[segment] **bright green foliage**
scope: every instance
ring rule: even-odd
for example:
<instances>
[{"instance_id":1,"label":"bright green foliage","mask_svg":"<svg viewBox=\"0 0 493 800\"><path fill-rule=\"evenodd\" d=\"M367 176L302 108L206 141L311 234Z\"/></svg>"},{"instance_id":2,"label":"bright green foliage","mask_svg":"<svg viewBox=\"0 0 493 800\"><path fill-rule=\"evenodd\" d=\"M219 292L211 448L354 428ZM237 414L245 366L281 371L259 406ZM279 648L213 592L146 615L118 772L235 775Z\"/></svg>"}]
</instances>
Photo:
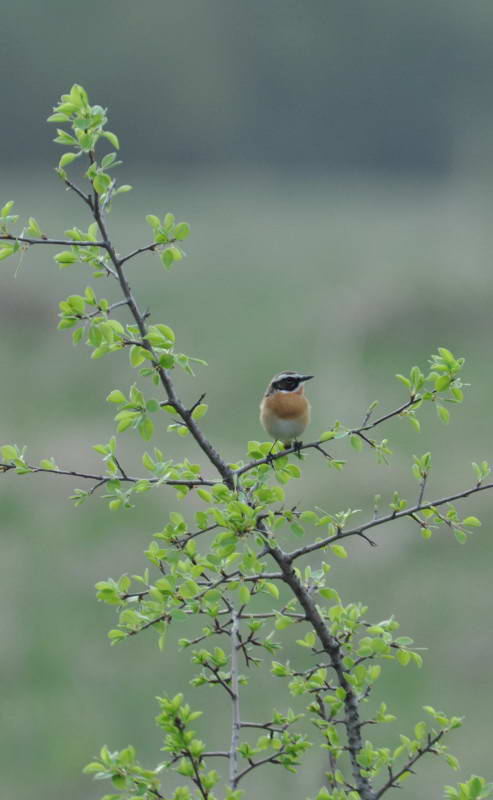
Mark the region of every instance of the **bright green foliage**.
<instances>
[{"instance_id":1,"label":"bright green foliage","mask_svg":"<svg viewBox=\"0 0 493 800\"><path fill-rule=\"evenodd\" d=\"M476 776L472 776L467 782L460 783L457 789L451 786L445 786L445 796L449 800L481 800L493 796L493 783L487 783L484 778Z\"/></svg>"},{"instance_id":2,"label":"bright green foliage","mask_svg":"<svg viewBox=\"0 0 493 800\"><path fill-rule=\"evenodd\" d=\"M169 325L153 321L141 313L125 277L126 262L144 253L156 253L166 270L185 256L180 243L189 236L189 226L170 215L146 215L154 240L123 257L109 239L105 223L113 198L131 187L117 186L110 173L117 165L118 138L106 128L106 109L90 103L85 89L75 84L54 109L49 121L69 125L70 132L58 128L55 141L70 149L61 156L56 172L91 210L93 221L85 231L75 226L67 231L55 259L59 266L88 265L94 278L105 276L117 291L115 300L98 297L91 285L59 302L59 330L71 329L73 343L85 342L95 360L127 349L130 368L140 377L129 385L112 389L105 399L113 409L116 431L107 442L92 446L103 462L97 475L61 469L52 457L30 465L25 450L9 443L1 446L1 471L78 475L91 488L74 490L73 499L78 506L98 491L112 512L131 508L137 497L149 491L175 491L180 500L192 495L194 504L173 512L143 552L147 563L141 573L100 580L96 585L98 600L114 608L117 622L108 635L112 645L140 634L155 634L161 649L176 630L181 650L189 651L194 670L191 688L212 691L231 702L233 722L224 737L224 750L210 752L206 741L210 729L180 694L158 698L165 759L150 771L141 767L132 746L112 753L105 746L85 770L111 782L113 790L104 800L240 800L244 778L266 763L296 772L309 748L318 748L327 780L313 800L376 800L411 776L420 758L431 753L444 758L453 770L459 765L442 740L462 722L425 705L430 722L418 721L410 733L392 736L384 747L361 734L397 719L382 700L374 704L372 691L389 664L423 666L420 650L409 636L402 635L395 617L373 621L366 605L344 600L330 583L331 572L350 555L344 539L373 544L370 531L407 516L426 540L436 531L448 530L462 544L481 523L475 515L463 516L454 503L475 492L493 487L486 483L491 467L484 461L473 464L475 484L444 499L428 500L427 490L432 468L431 452L415 455L409 467L416 481L411 501L401 496L401 489L387 489L382 510L379 494L372 509L300 508L286 501L285 487L294 481L302 498L304 459L321 458L333 470L347 469L363 450L373 452L378 463L390 463L392 448L387 438L374 437L374 430L395 416L407 420L419 432L419 416L433 403L442 422L449 423L449 405L463 402L462 360L442 346L431 358L428 373L414 365L408 375L396 375L407 393L397 409L374 418L378 402L371 403L359 428L335 421L315 442L284 448L280 443L249 441L245 459L228 465L206 438L198 424L209 409L202 395L189 407L179 399L171 379L176 365L192 376L192 365L203 361L175 351L176 335ZM263 679L282 681L287 704L280 710L266 708L262 720L244 722L243 693L262 672ZM22 248L50 241L32 216L20 234L10 232L18 220L10 200L0 212L0 261ZM141 445L138 475L129 474L119 458L117 435L124 433L155 445ZM444 789L448 800L480 800L493 794L493 786L474 776L466 783ZM209 466L172 457L176 441L170 436L165 456L161 443L168 431L197 444ZM88 185L83 191L72 183L66 170L78 158L85 162ZM292 664L282 652L287 642L297 643ZM177 773L180 787L167 791L167 775ZM121 307L133 315L130 325L116 318ZM99 144L108 143L114 149L100 157Z\"/></svg>"}]
</instances>

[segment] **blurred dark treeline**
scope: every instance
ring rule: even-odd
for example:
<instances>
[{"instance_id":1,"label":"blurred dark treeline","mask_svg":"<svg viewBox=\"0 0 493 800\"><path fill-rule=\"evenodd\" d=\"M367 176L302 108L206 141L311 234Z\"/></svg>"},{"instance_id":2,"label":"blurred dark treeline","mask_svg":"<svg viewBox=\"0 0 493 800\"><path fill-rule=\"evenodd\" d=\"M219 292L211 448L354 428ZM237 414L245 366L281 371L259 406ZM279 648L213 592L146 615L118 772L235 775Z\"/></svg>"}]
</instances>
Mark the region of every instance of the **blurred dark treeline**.
<instances>
[{"instance_id":1,"label":"blurred dark treeline","mask_svg":"<svg viewBox=\"0 0 493 800\"><path fill-rule=\"evenodd\" d=\"M126 160L162 160L195 163L264 163L290 170L310 164L338 170L353 169L448 172L490 154L492 134L491 78L493 74L493 4L483 1L442 0L403 2L392 0L311 0L306 4L295 0L255 0L228 2L221 0L147 0L141 3L113 0L68 3L64 0L23 0L2 7L0 34L3 115L10 123L0 127L0 161L40 159L53 153L43 123L58 89L61 94L74 81L85 85L92 97L108 98L112 122L126 144ZM33 148L33 133L40 132L39 142Z\"/></svg>"}]
</instances>

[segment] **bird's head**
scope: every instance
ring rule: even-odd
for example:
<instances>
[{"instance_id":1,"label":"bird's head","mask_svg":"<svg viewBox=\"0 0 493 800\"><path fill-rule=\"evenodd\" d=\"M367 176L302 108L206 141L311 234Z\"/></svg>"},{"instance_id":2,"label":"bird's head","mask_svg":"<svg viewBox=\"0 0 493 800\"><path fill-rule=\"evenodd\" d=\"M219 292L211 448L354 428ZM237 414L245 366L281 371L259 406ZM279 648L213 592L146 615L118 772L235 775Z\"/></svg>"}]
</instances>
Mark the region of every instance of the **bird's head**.
<instances>
[{"instance_id":1,"label":"bird's head","mask_svg":"<svg viewBox=\"0 0 493 800\"><path fill-rule=\"evenodd\" d=\"M300 372L286 370L279 373L273 377L268 386L266 392L266 396L274 394L278 392L304 394L304 383L315 376L310 375L306 375Z\"/></svg>"}]
</instances>

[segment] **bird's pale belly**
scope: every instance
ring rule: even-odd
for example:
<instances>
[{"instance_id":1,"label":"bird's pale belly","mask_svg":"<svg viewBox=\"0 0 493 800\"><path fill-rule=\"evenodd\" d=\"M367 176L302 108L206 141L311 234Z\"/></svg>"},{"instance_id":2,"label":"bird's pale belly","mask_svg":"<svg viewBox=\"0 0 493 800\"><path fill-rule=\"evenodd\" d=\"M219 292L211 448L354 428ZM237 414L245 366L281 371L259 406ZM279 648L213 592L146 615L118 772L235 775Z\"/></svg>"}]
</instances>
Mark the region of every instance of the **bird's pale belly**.
<instances>
[{"instance_id":1,"label":"bird's pale belly","mask_svg":"<svg viewBox=\"0 0 493 800\"><path fill-rule=\"evenodd\" d=\"M272 438L282 441L283 443L290 442L294 439L297 439L304 430L306 426L306 419L302 418L294 419L273 418L271 415L269 418L264 420L265 427Z\"/></svg>"}]
</instances>

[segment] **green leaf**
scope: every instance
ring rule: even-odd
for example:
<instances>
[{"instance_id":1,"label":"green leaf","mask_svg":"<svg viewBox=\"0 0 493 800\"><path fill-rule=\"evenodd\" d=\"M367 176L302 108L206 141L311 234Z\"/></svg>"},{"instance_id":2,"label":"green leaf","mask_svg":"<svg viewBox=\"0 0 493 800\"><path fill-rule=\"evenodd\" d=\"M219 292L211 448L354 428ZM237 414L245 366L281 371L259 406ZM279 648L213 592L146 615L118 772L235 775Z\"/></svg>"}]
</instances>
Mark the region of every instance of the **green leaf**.
<instances>
[{"instance_id":1,"label":"green leaf","mask_svg":"<svg viewBox=\"0 0 493 800\"><path fill-rule=\"evenodd\" d=\"M76 159L77 159L80 153L70 153L70 152L62 155L59 162L58 167L61 169L71 163Z\"/></svg>"},{"instance_id":2,"label":"green leaf","mask_svg":"<svg viewBox=\"0 0 493 800\"><path fill-rule=\"evenodd\" d=\"M161 227L160 226L160 220L157 216L152 214L148 214L145 218L147 222L153 229Z\"/></svg>"},{"instance_id":3,"label":"green leaf","mask_svg":"<svg viewBox=\"0 0 493 800\"><path fill-rule=\"evenodd\" d=\"M0 248L0 261L5 259L11 256L15 251L15 247L13 246L7 246Z\"/></svg>"},{"instance_id":4,"label":"green leaf","mask_svg":"<svg viewBox=\"0 0 493 800\"><path fill-rule=\"evenodd\" d=\"M161 323L157 323L154 327L166 339L170 341L168 342L174 343L176 338L173 329L167 325Z\"/></svg>"},{"instance_id":5,"label":"green leaf","mask_svg":"<svg viewBox=\"0 0 493 800\"><path fill-rule=\"evenodd\" d=\"M196 407L192 413L192 418L196 421L200 419L206 414L208 409L208 405L204 403L202 403L197 406Z\"/></svg>"},{"instance_id":6,"label":"green leaf","mask_svg":"<svg viewBox=\"0 0 493 800\"><path fill-rule=\"evenodd\" d=\"M271 595L277 599L279 598L279 590L276 584L271 582L265 582L264 587Z\"/></svg>"},{"instance_id":7,"label":"green leaf","mask_svg":"<svg viewBox=\"0 0 493 800\"><path fill-rule=\"evenodd\" d=\"M143 439L147 441L151 439L154 431L154 424L151 418L145 415L140 421L138 425L138 429L140 434Z\"/></svg>"},{"instance_id":8,"label":"green leaf","mask_svg":"<svg viewBox=\"0 0 493 800\"><path fill-rule=\"evenodd\" d=\"M107 131L103 131L103 136L111 143L113 147L118 150L120 146L119 143L118 137L114 133Z\"/></svg>"},{"instance_id":9,"label":"green leaf","mask_svg":"<svg viewBox=\"0 0 493 800\"><path fill-rule=\"evenodd\" d=\"M106 398L107 402L115 403L119 404L128 402L125 396L120 390L116 389L111 391Z\"/></svg>"},{"instance_id":10,"label":"green leaf","mask_svg":"<svg viewBox=\"0 0 493 800\"><path fill-rule=\"evenodd\" d=\"M131 366L136 367L140 366L145 360L145 356L142 352L143 348L136 345L133 345L130 349L129 354L129 358Z\"/></svg>"},{"instance_id":11,"label":"green leaf","mask_svg":"<svg viewBox=\"0 0 493 800\"><path fill-rule=\"evenodd\" d=\"M98 194L102 194L107 191L111 183L111 179L110 176L104 173L98 173L94 178L93 182L93 186L95 190Z\"/></svg>"},{"instance_id":12,"label":"green leaf","mask_svg":"<svg viewBox=\"0 0 493 800\"><path fill-rule=\"evenodd\" d=\"M7 462L16 459L18 456L17 450L14 446L8 445L4 445L1 449L2 457L3 461Z\"/></svg>"},{"instance_id":13,"label":"green leaf","mask_svg":"<svg viewBox=\"0 0 493 800\"><path fill-rule=\"evenodd\" d=\"M363 448L363 441L360 437L356 435L351 435L350 440L351 445L356 451L361 452Z\"/></svg>"},{"instance_id":14,"label":"green leaf","mask_svg":"<svg viewBox=\"0 0 493 800\"><path fill-rule=\"evenodd\" d=\"M412 388L412 384L410 380L401 374L396 374L395 377L409 389L411 389Z\"/></svg>"},{"instance_id":15,"label":"green leaf","mask_svg":"<svg viewBox=\"0 0 493 800\"><path fill-rule=\"evenodd\" d=\"M473 516L468 516L464 520L463 519L461 524L466 526L469 527L479 527L481 526L481 522L477 517Z\"/></svg>"},{"instance_id":16,"label":"green leaf","mask_svg":"<svg viewBox=\"0 0 493 800\"><path fill-rule=\"evenodd\" d=\"M174 237L179 240L183 240L189 236L190 232L190 226L185 222L181 222L176 225L174 233Z\"/></svg>"},{"instance_id":17,"label":"green leaf","mask_svg":"<svg viewBox=\"0 0 493 800\"><path fill-rule=\"evenodd\" d=\"M173 255L170 247L160 253L160 258L163 265L166 269L170 269L173 263L174 259Z\"/></svg>"},{"instance_id":18,"label":"green leaf","mask_svg":"<svg viewBox=\"0 0 493 800\"><path fill-rule=\"evenodd\" d=\"M46 469L51 471L57 469L56 464L54 464L54 462L47 459L42 459L40 462L40 466L42 469Z\"/></svg>"},{"instance_id":19,"label":"green leaf","mask_svg":"<svg viewBox=\"0 0 493 800\"><path fill-rule=\"evenodd\" d=\"M302 525L296 522L290 525L291 531L298 537L303 537L305 533L304 529Z\"/></svg>"},{"instance_id":20,"label":"green leaf","mask_svg":"<svg viewBox=\"0 0 493 800\"><path fill-rule=\"evenodd\" d=\"M319 589L319 594L326 599L331 600L335 600L340 603L340 598L338 592L334 589L326 587Z\"/></svg>"},{"instance_id":21,"label":"green leaf","mask_svg":"<svg viewBox=\"0 0 493 800\"><path fill-rule=\"evenodd\" d=\"M238 591L239 591L239 595L240 603L243 605L247 605L251 598L251 594L249 589L248 588L245 584L241 584Z\"/></svg>"},{"instance_id":22,"label":"green leaf","mask_svg":"<svg viewBox=\"0 0 493 800\"><path fill-rule=\"evenodd\" d=\"M438 392L445 391L450 386L451 380L448 375L443 375L436 378L435 383L435 390Z\"/></svg>"},{"instance_id":23,"label":"green leaf","mask_svg":"<svg viewBox=\"0 0 493 800\"><path fill-rule=\"evenodd\" d=\"M447 408L443 406L437 404L436 409L437 407L437 412L439 417L444 424L448 424L450 418L450 414Z\"/></svg>"},{"instance_id":24,"label":"green leaf","mask_svg":"<svg viewBox=\"0 0 493 800\"><path fill-rule=\"evenodd\" d=\"M78 256L74 253L70 251L62 251L54 256L54 260L58 263L60 267L64 267L74 263L78 261Z\"/></svg>"},{"instance_id":25,"label":"green leaf","mask_svg":"<svg viewBox=\"0 0 493 800\"><path fill-rule=\"evenodd\" d=\"M332 544L331 543L330 548L333 553L340 558L344 558L344 559L348 557L348 554L345 548L341 545L336 544Z\"/></svg>"},{"instance_id":26,"label":"green leaf","mask_svg":"<svg viewBox=\"0 0 493 800\"><path fill-rule=\"evenodd\" d=\"M33 217L29 217L28 224L27 232L31 235L39 237L43 236L42 235L42 231L38 223Z\"/></svg>"}]
</instances>

